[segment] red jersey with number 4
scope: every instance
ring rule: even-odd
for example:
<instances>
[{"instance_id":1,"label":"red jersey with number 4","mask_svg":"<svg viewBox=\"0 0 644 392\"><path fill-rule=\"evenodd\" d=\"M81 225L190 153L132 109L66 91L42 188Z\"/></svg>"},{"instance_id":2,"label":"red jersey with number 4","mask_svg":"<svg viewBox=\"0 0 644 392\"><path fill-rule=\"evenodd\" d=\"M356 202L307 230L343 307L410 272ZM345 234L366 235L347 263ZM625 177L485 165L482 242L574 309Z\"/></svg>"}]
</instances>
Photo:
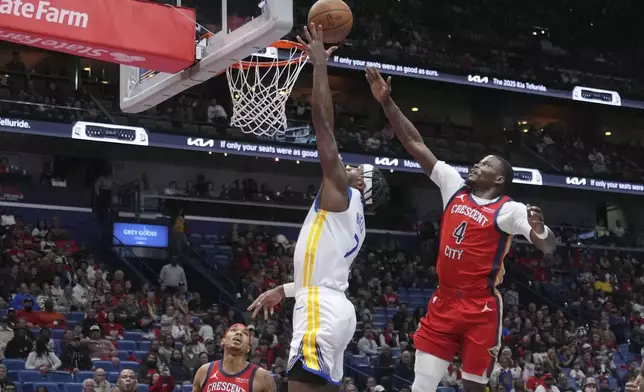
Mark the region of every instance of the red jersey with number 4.
<instances>
[{"instance_id":1,"label":"red jersey with number 4","mask_svg":"<svg viewBox=\"0 0 644 392\"><path fill-rule=\"evenodd\" d=\"M251 392L254 379L258 367L250 363L240 372L233 374L226 373L222 368L222 361L212 361L208 370L207 376L202 386L201 392Z\"/></svg>"},{"instance_id":2,"label":"red jersey with number 4","mask_svg":"<svg viewBox=\"0 0 644 392\"><path fill-rule=\"evenodd\" d=\"M484 205L477 204L471 196L469 188L462 188L454 194L446 206L441 219L440 244L437 263L437 270L439 285L462 290L477 290L492 288L501 283L504 273L503 260L509 249L511 242L512 236L502 231L497 225L496 220L498 213L503 205L511 199L506 196L501 196L497 201Z\"/></svg>"}]
</instances>

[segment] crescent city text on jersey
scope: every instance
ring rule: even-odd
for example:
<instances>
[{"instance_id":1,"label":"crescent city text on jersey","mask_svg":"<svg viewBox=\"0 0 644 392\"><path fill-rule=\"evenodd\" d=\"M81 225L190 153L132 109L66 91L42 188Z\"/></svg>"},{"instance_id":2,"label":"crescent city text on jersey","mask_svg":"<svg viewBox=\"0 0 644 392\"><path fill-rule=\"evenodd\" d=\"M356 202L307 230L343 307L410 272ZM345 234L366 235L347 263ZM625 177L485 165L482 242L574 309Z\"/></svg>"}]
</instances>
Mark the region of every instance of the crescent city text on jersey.
<instances>
[{"instance_id":1,"label":"crescent city text on jersey","mask_svg":"<svg viewBox=\"0 0 644 392\"><path fill-rule=\"evenodd\" d=\"M245 388L233 383L222 381L220 382L214 382L208 385L206 392L248 392Z\"/></svg>"},{"instance_id":2,"label":"crescent city text on jersey","mask_svg":"<svg viewBox=\"0 0 644 392\"><path fill-rule=\"evenodd\" d=\"M488 222L488 218L478 210L466 205L456 204L451 207L450 212L452 214L464 215L470 218L482 226L486 225Z\"/></svg>"}]
</instances>

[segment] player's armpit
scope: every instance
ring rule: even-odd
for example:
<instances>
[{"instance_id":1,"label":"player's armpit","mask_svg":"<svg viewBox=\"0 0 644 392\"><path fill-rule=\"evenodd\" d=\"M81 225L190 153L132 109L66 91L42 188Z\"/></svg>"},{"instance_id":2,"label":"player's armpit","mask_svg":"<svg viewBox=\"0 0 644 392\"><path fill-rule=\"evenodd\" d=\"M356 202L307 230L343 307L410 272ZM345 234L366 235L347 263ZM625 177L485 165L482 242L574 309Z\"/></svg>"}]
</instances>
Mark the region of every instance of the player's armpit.
<instances>
[{"instance_id":1,"label":"player's armpit","mask_svg":"<svg viewBox=\"0 0 644 392\"><path fill-rule=\"evenodd\" d=\"M192 392L200 392L204 383L205 379L207 376L208 371L210 364L208 363L206 364L205 364L200 367L195 375L193 382Z\"/></svg>"},{"instance_id":2,"label":"player's armpit","mask_svg":"<svg viewBox=\"0 0 644 392\"><path fill-rule=\"evenodd\" d=\"M275 392L277 389L275 381L271 373L264 369L260 368L257 371L253 387L253 389L259 392Z\"/></svg>"}]
</instances>

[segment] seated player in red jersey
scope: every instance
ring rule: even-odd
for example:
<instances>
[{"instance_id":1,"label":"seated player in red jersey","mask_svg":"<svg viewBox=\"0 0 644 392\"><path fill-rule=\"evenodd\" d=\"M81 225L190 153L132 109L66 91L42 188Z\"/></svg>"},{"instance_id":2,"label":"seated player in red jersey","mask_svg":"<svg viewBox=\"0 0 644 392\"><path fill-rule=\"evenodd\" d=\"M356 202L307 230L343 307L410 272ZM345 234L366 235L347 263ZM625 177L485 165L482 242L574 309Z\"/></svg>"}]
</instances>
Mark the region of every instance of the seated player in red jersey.
<instances>
[{"instance_id":1,"label":"seated player in red jersey","mask_svg":"<svg viewBox=\"0 0 644 392\"><path fill-rule=\"evenodd\" d=\"M246 326L242 324L233 324L226 332L221 342L224 352L223 359L202 365L198 370L193 381L192 392L276 392L276 384L270 372L246 361L251 346L249 332Z\"/></svg>"},{"instance_id":2,"label":"seated player in red jersey","mask_svg":"<svg viewBox=\"0 0 644 392\"><path fill-rule=\"evenodd\" d=\"M381 104L395 133L408 152L414 157L429 177L440 188L444 210L441 220L440 244L437 265L439 287L429 303L427 313L413 337L416 349L415 380L412 386L412 392L434 392L454 355L459 351L463 362L463 387L468 392L480 392L484 391L501 345L502 317L503 307L501 297L495 287L503 280L503 260L511 244L512 236L520 234L545 253L552 253L556 246L555 236L545 224L540 208L516 202L505 195L513 179L513 167L503 158L493 155L487 156L477 163L464 181L454 168L437 159L424 143L422 136L391 99L391 77L386 82L376 69L367 68L366 76L374 96Z\"/></svg>"}]
</instances>

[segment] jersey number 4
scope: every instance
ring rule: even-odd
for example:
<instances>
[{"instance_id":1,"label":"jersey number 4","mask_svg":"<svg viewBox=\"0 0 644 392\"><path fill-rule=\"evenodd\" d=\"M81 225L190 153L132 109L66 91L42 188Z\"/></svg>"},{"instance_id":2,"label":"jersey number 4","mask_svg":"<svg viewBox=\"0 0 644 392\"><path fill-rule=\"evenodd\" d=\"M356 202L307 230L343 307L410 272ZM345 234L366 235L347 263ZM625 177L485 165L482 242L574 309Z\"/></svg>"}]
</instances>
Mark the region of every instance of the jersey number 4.
<instances>
[{"instance_id":1,"label":"jersey number 4","mask_svg":"<svg viewBox=\"0 0 644 392\"><path fill-rule=\"evenodd\" d=\"M467 222L463 221L454 231L452 235L455 239L456 244L461 244L464 238L467 226Z\"/></svg>"}]
</instances>

